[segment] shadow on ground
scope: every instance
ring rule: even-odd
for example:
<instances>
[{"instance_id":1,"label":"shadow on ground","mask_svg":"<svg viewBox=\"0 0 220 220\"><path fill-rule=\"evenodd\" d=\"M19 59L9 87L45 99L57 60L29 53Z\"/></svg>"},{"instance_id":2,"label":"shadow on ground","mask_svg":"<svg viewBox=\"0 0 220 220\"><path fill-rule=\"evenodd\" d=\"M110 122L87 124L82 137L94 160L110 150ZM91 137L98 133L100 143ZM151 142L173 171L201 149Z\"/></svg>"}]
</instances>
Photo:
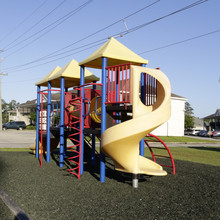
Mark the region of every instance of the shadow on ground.
<instances>
[{"instance_id":1,"label":"shadow on ground","mask_svg":"<svg viewBox=\"0 0 220 220\"><path fill-rule=\"evenodd\" d=\"M220 152L220 147L196 147L190 146L187 148L190 148L198 150L203 150L212 151L216 151Z\"/></svg>"}]
</instances>

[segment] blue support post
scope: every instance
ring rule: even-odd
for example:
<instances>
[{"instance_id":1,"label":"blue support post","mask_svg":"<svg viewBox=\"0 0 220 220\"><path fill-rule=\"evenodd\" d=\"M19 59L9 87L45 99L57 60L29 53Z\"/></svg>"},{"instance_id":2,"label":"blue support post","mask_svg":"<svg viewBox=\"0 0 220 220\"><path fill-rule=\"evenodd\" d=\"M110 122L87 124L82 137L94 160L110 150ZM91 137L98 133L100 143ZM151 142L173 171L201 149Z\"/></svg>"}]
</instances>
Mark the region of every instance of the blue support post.
<instances>
[{"instance_id":1,"label":"blue support post","mask_svg":"<svg viewBox=\"0 0 220 220\"><path fill-rule=\"evenodd\" d=\"M141 101L144 103L142 104L146 104L146 84L144 80L144 75L142 72L141 77ZM145 138L143 138L140 142L140 155L143 156L144 156L144 144L145 144L144 142ZM145 67L146 65L147 64L142 64L141 66Z\"/></svg>"},{"instance_id":2,"label":"blue support post","mask_svg":"<svg viewBox=\"0 0 220 220\"><path fill-rule=\"evenodd\" d=\"M48 85L48 90L47 105L47 147L46 162L50 162L50 129L51 117L50 119L51 113L51 83L49 80Z\"/></svg>"},{"instance_id":3,"label":"blue support post","mask_svg":"<svg viewBox=\"0 0 220 220\"><path fill-rule=\"evenodd\" d=\"M106 129L106 103L105 105L106 99L106 94L107 90L106 85L106 76L107 76L106 72L107 62L107 58L103 57L102 60L102 89L101 106L101 110L102 108L101 115L101 136ZM105 156L100 149L100 180L101 182L105 182Z\"/></svg>"},{"instance_id":4,"label":"blue support post","mask_svg":"<svg viewBox=\"0 0 220 220\"><path fill-rule=\"evenodd\" d=\"M61 89L60 102L60 159L59 166L62 167L63 167L64 163L64 93L65 85L65 81L64 77L61 77L61 82L60 80L61 85Z\"/></svg>"},{"instance_id":5,"label":"blue support post","mask_svg":"<svg viewBox=\"0 0 220 220\"><path fill-rule=\"evenodd\" d=\"M93 165L95 165L96 161L95 160L95 152L96 142L96 138L95 134L92 134L92 148L91 163ZM96 90L96 85L93 85L93 90ZM95 83L94 81L93 83ZM94 98L93 96L92 98Z\"/></svg>"},{"instance_id":6,"label":"blue support post","mask_svg":"<svg viewBox=\"0 0 220 220\"><path fill-rule=\"evenodd\" d=\"M85 95L84 86L83 88L82 86L80 95L82 99L82 109L80 115L82 115L81 122L82 129L81 140L80 139L81 145L81 158L80 171L80 175L82 175L84 171L84 115L83 117L84 113L84 101ZM84 85L85 83L85 73L84 66L81 66L80 69L80 85Z\"/></svg>"},{"instance_id":7,"label":"blue support post","mask_svg":"<svg viewBox=\"0 0 220 220\"><path fill-rule=\"evenodd\" d=\"M39 120L40 104L40 92L39 94L40 90L40 86L37 86L37 103L36 118L36 145L35 143L36 149L36 153L35 157L38 158L39 158Z\"/></svg>"}]
</instances>

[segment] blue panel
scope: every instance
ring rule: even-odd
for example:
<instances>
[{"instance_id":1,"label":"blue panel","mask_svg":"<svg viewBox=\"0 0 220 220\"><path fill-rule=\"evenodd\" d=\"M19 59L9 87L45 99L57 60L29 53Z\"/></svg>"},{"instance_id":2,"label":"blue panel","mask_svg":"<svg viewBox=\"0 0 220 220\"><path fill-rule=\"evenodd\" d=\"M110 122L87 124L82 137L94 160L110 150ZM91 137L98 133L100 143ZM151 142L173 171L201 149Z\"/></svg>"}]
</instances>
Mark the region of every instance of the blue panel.
<instances>
[{"instance_id":1,"label":"blue panel","mask_svg":"<svg viewBox=\"0 0 220 220\"><path fill-rule=\"evenodd\" d=\"M39 94L40 90L40 86L37 86L37 104L36 119L36 145L35 143L36 147L36 158L39 158L39 120L40 104L40 92Z\"/></svg>"},{"instance_id":2,"label":"blue panel","mask_svg":"<svg viewBox=\"0 0 220 220\"><path fill-rule=\"evenodd\" d=\"M92 134L92 148L91 163L93 165L95 165L96 161L95 160L95 146L96 148L95 144L96 145L95 141L96 143L96 138L95 134ZM93 85L93 90L96 90L96 85ZM97 83L95 81L92 83Z\"/></svg>"},{"instance_id":3,"label":"blue panel","mask_svg":"<svg viewBox=\"0 0 220 220\"><path fill-rule=\"evenodd\" d=\"M61 78L61 88L60 105L60 161L59 166L62 167L63 167L64 163L64 112L65 102L64 104L65 100L64 98L65 93L64 95L65 84L65 80L62 76Z\"/></svg>"},{"instance_id":4,"label":"blue panel","mask_svg":"<svg viewBox=\"0 0 220 220\"><path fill-rule=\"evenodd\" d=\"M107 58L103 57L102 60L102 92L101 109L101 136L106 129L106 104L105 106L106 98L106 94L107 90L106 85L106 79L107 73L106 69L107 65ZM101 182L105 182L105 155L100 150L100 180Z\"/></svg>"},{"instance_id":5,"label":"blue panel","mask_svg":"<svg viewBox=\"0 0 220 220\"><path fill-rule=\"evenodd\" d=\"M50 162L50 127L51 117L50 119L51 111L51 82L48 82L48 93L47 108L47 149L46 162Z\"/></svg>"},{"instance_id":6,"label":"blue panel","mask_svg":"<svg viewBox=\"0 0 220 220\"><path fill-rule=\"evenodd\" d=\"M141 99L144 104L146 104L146 83L144 81L144 75L142 72L141 77ZM144 137L140 142L140 155L143 156L144 156ZM145 64L140 65L144 67L147 65Z\"/></svg>"}]
</instances>

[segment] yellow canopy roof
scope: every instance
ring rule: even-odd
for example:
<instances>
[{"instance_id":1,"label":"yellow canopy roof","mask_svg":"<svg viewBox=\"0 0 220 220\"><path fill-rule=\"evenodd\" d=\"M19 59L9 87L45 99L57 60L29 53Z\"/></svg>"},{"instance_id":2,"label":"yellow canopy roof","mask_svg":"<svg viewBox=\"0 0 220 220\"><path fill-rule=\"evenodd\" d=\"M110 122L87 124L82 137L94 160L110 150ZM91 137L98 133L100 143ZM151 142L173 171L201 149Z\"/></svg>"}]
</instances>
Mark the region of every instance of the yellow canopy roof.
<instances>
[{"instance_id":1,"label":"yellow canopy roof","mask_svg":"<svg viewBox=\"0 0 220 220\"><path fill-rule=\"evenodd\" d=\"M63 77L65 78L65 88L73 87L79 85L80 85L80 67L78 63L78 62L73 59L61 69L54 74L49 77L47 81L51 81L51 86L54 87L60 88L60 78ZM92 74L89 70L85 69L85 83L87 83L95 81L99 81L99 78Z\"/></svg>"},{"instance_id":2,"label":"yellow canopy roof","mask_svg":"<svg viewBox=\"0 0 220 220\"><path fill-rule=\"evenodd\" d=\"M134 65L148 64L148 60L146 60L141 57L126 47L114 38L110 38L108 41L92 54L86 59L78 64L81 65L79 66L83 65L86 67L98 68L102 68L102 57L104 57L108 58L107 60L107 64L108 66L112 66L121 64L130 63Z\"/></svg>"},{"instance_id":3,"label":"yellow canopy roof","mask_svg":"<svg viewBox=\"0 0 220 220\"><path fill-rule=\"evenodd\" d=\"M43 86L47 87L48 85L48 81L49 77L51 77L52 76L60 70L61 70L61 67L58 66L49 73L42 79L38 82L34 84L37 86L37 85L42 86Z\"/></svg>"}]
</instances>

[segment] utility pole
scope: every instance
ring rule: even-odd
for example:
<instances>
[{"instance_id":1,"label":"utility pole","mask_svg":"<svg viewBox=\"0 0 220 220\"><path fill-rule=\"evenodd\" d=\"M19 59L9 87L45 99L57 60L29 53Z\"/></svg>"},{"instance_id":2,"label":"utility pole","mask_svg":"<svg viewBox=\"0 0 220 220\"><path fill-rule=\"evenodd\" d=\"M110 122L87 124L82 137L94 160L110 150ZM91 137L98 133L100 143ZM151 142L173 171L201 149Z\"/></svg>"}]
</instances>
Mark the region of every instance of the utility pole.
<instances>
[{"instance_id":1,"label":"utility pole","mask_svg":"<svg viewBox=\"0 0 220 220\"><path fill-rule=\"evenodd\" d=\"M5 58L0 58L0 131L2 131L2 105L1 90L1 76L3 75L7 75L9 74L5 74L1 72L1 61L5 60ZM3 52L3 50L0 50L0 52Z\"/></svg>"}]
</instances>

